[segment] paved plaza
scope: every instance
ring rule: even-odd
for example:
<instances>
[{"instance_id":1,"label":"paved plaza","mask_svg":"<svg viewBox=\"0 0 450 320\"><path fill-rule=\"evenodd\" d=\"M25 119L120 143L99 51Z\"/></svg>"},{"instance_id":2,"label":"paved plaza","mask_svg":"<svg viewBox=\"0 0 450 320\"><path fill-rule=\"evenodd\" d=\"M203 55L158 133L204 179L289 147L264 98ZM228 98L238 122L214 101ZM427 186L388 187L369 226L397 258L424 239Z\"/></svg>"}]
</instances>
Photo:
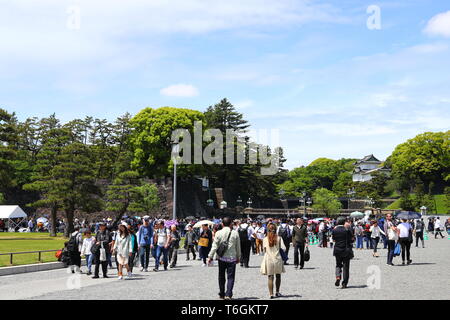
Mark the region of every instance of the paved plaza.
<instances>
[{"instance_id":1,"label":"paved plaza","mask_svg":"<svg viewBox=\"0 0 450 320\"><path fill-rule=\"evenodd\" d=\"M291 265L286 266L286 273L282 275L281 293L285 295L282 299L318 300L327 299L450 299L450 241L446 233L444 239L435 240L430 233L430 239L425 242L426 249L412 247L411 252L413 263L408 266L402 266L399 256L394 259L395 266L386 266L386 250L379 249L380 258L373 258L371 250L355 251L355 258L351 263L351 275L348 289L344 290L334 287L334 259L331 249L311 246L311 259L302 270L295 270L293 264L293 253L291 249L289 261ZM109 269L110 279L93 279L85 274L75 276L63 269L0 277L0 299L119 299L184 299L188 300L217 299L217 266L202 267L200 261L185 261L185 254L180 254L177 268L166 271L141 273L137 269L133 279L120 281L115 278L117 270ZM251 268L245 269L238 266L234 291L234 299L268 299L267 278L259 273L259 268L262 257L253 255L250 262Z\"/></svg>"}]
</instances>

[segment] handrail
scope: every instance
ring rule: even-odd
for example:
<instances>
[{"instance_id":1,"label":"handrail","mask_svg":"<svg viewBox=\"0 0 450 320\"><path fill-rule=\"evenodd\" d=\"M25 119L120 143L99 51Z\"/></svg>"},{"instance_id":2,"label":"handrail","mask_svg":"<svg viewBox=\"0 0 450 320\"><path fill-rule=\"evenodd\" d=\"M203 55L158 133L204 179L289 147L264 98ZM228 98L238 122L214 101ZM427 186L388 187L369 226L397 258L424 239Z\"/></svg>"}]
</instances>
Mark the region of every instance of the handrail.
<instances>
[{"instance_id":1,"label":"handrail","mask_svg":"<svg viewBox=\"0 0 450 320\"><path fill-rule=\"evenodd\" d=\"M62 249L55 249L53 250L43 250L33 251L19 252L1 253L0 252L0 256L9 255L10 257L10 263L12 266L13 262L13 256L17 254L27 254L38 253L38 262L42 262L41 259L41 253L44 252L56 252Z\"/></svg>"}]
</instances>

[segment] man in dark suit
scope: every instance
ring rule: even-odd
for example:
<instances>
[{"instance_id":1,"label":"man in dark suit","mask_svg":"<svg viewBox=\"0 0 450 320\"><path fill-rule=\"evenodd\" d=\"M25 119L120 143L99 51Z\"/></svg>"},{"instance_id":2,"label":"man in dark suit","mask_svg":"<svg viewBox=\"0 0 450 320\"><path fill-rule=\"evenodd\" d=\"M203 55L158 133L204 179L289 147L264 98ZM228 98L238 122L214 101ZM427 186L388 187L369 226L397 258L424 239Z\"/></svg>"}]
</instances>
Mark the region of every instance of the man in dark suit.
<instances>
[{"instance_id":1,"label":"man in dark suit","mask_svg":"<svg viewBox=\"0 0 450 320\"><path fill-rule=\"evenodd\" d=\"M294 245L294 263L296 270L300 264L300 270L304 268L304 254L305 248L308 244L307 228L304 224L303 219L299 218L296 221L296 226L294 226L292 233L292 241ZM299 262L299 252L300 254L300 263Z\"/></svg>"},{"instance_id":2,"label":"man in dark suit","mask_svg":"<svg viewBox=\"0 0 450 320\"><path fill-rule=\"evenodd\" d=\"M353 237L352 233L350 229L345 227L344 225L347 220L343 217L339 217L337 220L337 225L332 232L333 241L335 242L333 254L336 260L336 279L335 286L339 286L342 278L342 289L346 289L349 279L349 275L350 261L353 256L352 244L353 242Z\"/></svg>"}]
</instances>

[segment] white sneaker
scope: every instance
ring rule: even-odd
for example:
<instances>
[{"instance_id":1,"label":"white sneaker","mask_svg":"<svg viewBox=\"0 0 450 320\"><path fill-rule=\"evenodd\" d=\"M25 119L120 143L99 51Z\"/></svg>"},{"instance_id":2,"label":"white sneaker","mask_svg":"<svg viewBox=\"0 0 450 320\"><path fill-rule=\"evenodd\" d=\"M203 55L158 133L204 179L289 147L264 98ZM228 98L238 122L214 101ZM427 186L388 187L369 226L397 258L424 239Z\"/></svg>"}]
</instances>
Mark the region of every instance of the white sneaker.
<instances>
[{"instance_id":1,"label":"white sneaker","mask_svg":"<svg viewBox=\"0 0 450 320\"><path fill-rule=\"evenodd\" d=\"M118 280L122 280L123 278L123 276L118 276Z\"/></svg>"},{"instance_id":2,"label":"white sneaker","mask_svg":"<svg viewBox=\"0 0 450 320\"><path fill-rule=\"evenodd\" d=\"M132 278L132 273L130 272L129 271L126 277L126 279L128 279Z\"/></svg>"},{"instance_id":3,"label":"white sneaker","mask_svg":"<svg viewBox=\"0 0 450 320\"><path fill-rule=\"evenodd\" d=\"M206 267L206 264L202 264L202 267Z\"/></svg>"},{"instance_id":4,"label":"white sneaker","mask_svg":"<svg viewBox=\"0 0 450 320\"><path fill-rule=\"evenodd\" d=\"M148 272L148 271L147 267L145 270L144 268L144 272Z\"/></svg>"}]
</instances>

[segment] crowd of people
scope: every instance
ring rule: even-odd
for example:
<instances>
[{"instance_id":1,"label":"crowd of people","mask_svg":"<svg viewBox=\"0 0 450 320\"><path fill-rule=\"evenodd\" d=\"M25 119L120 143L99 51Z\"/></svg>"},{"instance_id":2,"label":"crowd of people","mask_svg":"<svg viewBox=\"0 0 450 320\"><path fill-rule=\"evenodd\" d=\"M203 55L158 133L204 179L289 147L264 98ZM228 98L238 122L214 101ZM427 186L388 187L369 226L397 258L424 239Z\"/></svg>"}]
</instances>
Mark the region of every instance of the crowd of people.
<instances>
[{"instance_id":1,"label":"crowd of people","mask_svg":"<svg viewBox=\"0 0 450 320\"><path fill-rule=\"evenodd\" d=\"M75 225L75 229L61 254L61 260L69 266L73 272L81 272L81 258L86 259L87 274L96 279L100 277L100 266L104 278L108 278L108 265L111 269L115 261L119 280L133 277L133 269L140 265L140 272L148 272L151 256L154 260L153 272L176 267L181 241L186 252L186 260L198 260L203 268L217 262L219 273L219 296L223 299L232 299L237 264L248 269L252 254L263 256L260 272L268 277L268 289L271 298L280 297L281 274L285 272L290 248L294 250L294 269L302 270L309 257L308 247L313 239L318 239L318 246L322 248L332 248L336 261L336 286L347 287L350 275L350 260L354 257L353 249L360 250L372 250L375 258L379 257L377 250L380 243L387 249L387 265L394 266L394 256L400 255L404 266L412 263L410 248L413 243L424 245L425 223L423 219L413 220L398 220L388 213L385 218L359 220L342 217L331 219L309 220L305 218L252 220L248 219L233 220L229 218L199 221L195 220L170 220L152 219L147 216L141 219L125 217L116 227L109 219L92 224L80 223ZM435 237L442 234L444 226L450 235L450 217L443 225L438 217L429 220L432 225Z\"/></svg>"}]
</instances>

